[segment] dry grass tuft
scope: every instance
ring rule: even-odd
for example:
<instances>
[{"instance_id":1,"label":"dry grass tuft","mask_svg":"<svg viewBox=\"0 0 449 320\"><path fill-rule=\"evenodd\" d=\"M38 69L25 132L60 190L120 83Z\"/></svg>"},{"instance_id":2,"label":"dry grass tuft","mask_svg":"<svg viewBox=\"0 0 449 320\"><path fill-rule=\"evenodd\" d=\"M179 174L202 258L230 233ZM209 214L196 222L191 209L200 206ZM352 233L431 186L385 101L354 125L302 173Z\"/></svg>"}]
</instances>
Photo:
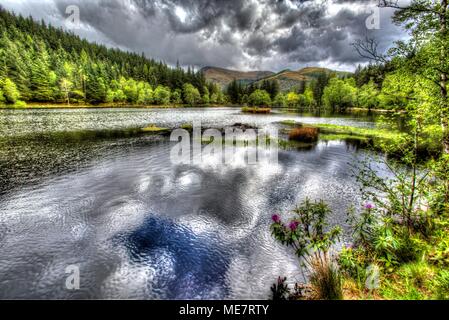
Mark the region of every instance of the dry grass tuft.
<instances>
[{"instance_id":1,"label":"dry grass tuft","mask_svg":"<svg viewBox=\"0 0 449 320\"><path fill-rule=\"evenodd\" d=\"M301 128L296 128L290 131L289 135L289 139L301 142L305 142L309 143L318 141L319 135L319 130L318 128L308 127L303 127Z\"/></svg>"}]
</instances>

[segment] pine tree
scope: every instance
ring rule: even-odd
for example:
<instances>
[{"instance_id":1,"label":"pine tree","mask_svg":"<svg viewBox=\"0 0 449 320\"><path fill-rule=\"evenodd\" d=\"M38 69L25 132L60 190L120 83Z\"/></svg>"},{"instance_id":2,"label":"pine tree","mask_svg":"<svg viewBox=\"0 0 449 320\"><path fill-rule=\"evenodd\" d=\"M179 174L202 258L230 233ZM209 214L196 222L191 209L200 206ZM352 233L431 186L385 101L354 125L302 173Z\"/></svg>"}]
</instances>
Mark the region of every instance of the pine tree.
<instances>
[{"instance_id":1,"label":"pine tree","mask_svg":"<svg viewBox=\"0 0 449 320\"><path fill-rule=\"evenodd\" d=\"M32 100L37 101L54 101L54 84L56 79L56 75L50 68L49 60L49 56L44 43L40 41L37 45L36 51L31 66L31 82L30 87L33 93Z\"/></svg>"}]
</instances>

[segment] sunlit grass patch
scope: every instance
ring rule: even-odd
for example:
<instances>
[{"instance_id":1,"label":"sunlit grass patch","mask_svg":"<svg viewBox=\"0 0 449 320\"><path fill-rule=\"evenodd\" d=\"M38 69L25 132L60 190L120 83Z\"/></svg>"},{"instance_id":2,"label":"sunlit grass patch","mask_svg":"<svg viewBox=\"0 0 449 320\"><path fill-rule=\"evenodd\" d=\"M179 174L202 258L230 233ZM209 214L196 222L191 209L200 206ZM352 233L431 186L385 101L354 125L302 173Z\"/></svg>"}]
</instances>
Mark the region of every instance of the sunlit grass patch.
<instances>
[{"instance_id":1,"label":"sunlit grass patch","mask_svg":"<svg viewBox=\"0 0 449 320\"><path fill-rule=\"evenodd\" d=\"M368 138L375 138L389 140L393 140L402 137L404 134L398 131L376 128L364 128L345 126L329 124L319 124L314 126L320 129L321 134L336 134L348 136L358 136Z\"/></svg>"},{"instance_id":2,"label":"sunlit grass patch","mask_svg":"<svg viewBox=\"0 0 449 320\"><path fill-rule=\"evenodd\" d=\"M282 120L284 121L280 121L279 123L286 126L302 126L302 124L298 122L297 122L294 120Z\"/></svg>"},{"instance_id":3,"label":"sunlit grass patch","mask_svg":"<svg viewBox=\"0 0 449 320\"><path fill-rule=\"evenodd\" d=\"M433 280L436 273L435 268L424 262L412 262L414 263L403 264L394 274L388 275L384 281L380 291L381 295L386 299L401 300L421 300L432 299L434 295L432 292Z\"/></svg>"},{"instance_id":4,"label":"sunlit grass patch","mask_svg":"<svg viewBox=\"0 0 449 320\"><path fill-rule=\"evenodd\" d=\"M191 124L184 124L179 128L189 131L193 131L193 125Z\"/></svg>"},{"instance_id":5,"label":"sunlit grass patch","mask_svg":"<svg viewBox=\"0 0 449 320\"><path fill-rule=\"evenodd\" d=\"M170 129L158 127L154 125L151 125L147 127L141 129L142 132L149 133L166 133L170 131Z\"/></svg>"}]
</instances>

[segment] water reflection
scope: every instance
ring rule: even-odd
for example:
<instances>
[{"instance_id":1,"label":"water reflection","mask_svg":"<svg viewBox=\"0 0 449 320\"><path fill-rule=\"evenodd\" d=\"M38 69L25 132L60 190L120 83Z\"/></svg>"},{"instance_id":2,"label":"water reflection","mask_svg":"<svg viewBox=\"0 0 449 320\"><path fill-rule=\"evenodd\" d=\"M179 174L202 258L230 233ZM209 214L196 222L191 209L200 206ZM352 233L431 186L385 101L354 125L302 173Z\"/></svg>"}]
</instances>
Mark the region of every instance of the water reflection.
<instances>
[{"instance_id":1,"label":"water reflection","mask_svg":"<svg viewBox=\"0 0 449 320\"><path fill-rule=\"evenodd\" d=\"M17 140L6 138L7 144L0 145L2 190L0 198L0 298L41 298L210 299L214 298L245 299L265 299L269 297L271 284L281 275L289 276L290 281L301 280L301 271L293 254L274 241L269 229L271 215L276 212L286 216L292 207L307 197L326 200L333 210L332 223L345 225L346 211L360 196L351 173L351 163L367 155L348 143L336 141L316 144L311 150L280 150L278 164L247 165L241 161L228 165L213 156L200 164L175 165L170 162L171 143L165 139L156 140L142 135L118 136L83 136L79 139L49 131L47 139L35 139L19 134ZM73 292L65 290L65 267L72 264L80 265L81 291ZM229 110L210 111L211 122L228 122ZM195 110L173 116L181 123L199 114ZM279 118L264 118L260 121L269 125ZM74 127L87 126L83 123L73 123ZM203 111L202 118L206 119L209 111ZM173 121L166 112L165 121ZM54 122L61 117L56 113Z\"/></svg>"},{"instance_id":2,"label":"water reflection","mask_svg":"<svg viewBox=\"0 0 449 320\"><path fill-rule=\"evenodd\" d=\"M152 291L162 293L158 298L169 299L220 299L227 296L228 290L226 283L226 273L229 262L229 253L213 235L197 235L193 230L177 224L169 220L150 217L136 230L128 235L120 237L127 249L133 263L143 264L154 271L154 280L150 283Z\"/></svg>"}]
</instances>

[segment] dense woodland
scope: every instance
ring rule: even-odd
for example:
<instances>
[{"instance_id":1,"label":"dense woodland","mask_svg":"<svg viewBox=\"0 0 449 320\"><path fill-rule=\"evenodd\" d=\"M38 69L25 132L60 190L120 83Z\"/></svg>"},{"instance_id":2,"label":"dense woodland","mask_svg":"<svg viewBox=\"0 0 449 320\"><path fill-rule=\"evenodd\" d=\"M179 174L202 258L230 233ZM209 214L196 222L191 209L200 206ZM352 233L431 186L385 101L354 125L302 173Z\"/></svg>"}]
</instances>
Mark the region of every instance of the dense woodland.
<instances>
[{"instance_id":1,"label":"dense woodland","mask_svg":"<svg viewBox=\"0 0 449 320\"><path fill-rule=\"evenodd\" d=\"M223 103L223 96L218 87L206 81L202 73L189 68L185 70L180 67L171 68L164 63L149 59L142 55L122 51L91 43L75 35L49 25L44 22L38 23L32 19L14 15L0 8L0 102L17 106L23 106L25 102L88 103L96 104L105 102L151 104L185 103L189 104L206 103Z\"/></svg>"},{"instance_id":2,"label":"dense woodland","mask_svg":"<svg viewBox=\"0 0 449 320\"><path fill-rule=\"evenodd\" d=\"M403 109L406 105L406 97L392 96L391 91L394 84L393 77L395 69L395 64L389 63L373 63L364 67L358 66L354 74L341 76L336 73L320 73L316 78L309 81L300 81L297 86L287 92L281 92L277 81L264 80L259 83L246 85L238 81L232 82L227 89L227 94L229 101L235 104L250 105L259 105L279 107L299 108L313 111L323 109L339 112L352 108L377 109Z\"/></svg>"},{"instance_id":3,"label":"dense woodland","mask_svg":"<svg viewBox=\"0 0 449 320\"><path fill-rule=\"evenodd\" d=\"M233 81L223 92L219 86L208 82L202 73L191 68L185 70L178 65L173 68L164 63L149 59L142 55L122 51L91 43L73 34L30 18L20 17L0 8L0 103L16 107L22 107L29 103L40 103L93 104L106 103L152 105L185 104L191 105L231 103L245 105L302 108L313 110L324 108L334 111L343 111L349 108L358 107L370 109L387 109L404 107L404 102L399 98L392 98L389 92L391 88L388 74L393 72L395 67L392 63L371 65L363 68L359 67L353 77L340 77L335 74L321 73L314 81L299 82L298 86L289 92L281 92L278 81L265 80L249 84Z\"/></svg>"}]
</instances>

